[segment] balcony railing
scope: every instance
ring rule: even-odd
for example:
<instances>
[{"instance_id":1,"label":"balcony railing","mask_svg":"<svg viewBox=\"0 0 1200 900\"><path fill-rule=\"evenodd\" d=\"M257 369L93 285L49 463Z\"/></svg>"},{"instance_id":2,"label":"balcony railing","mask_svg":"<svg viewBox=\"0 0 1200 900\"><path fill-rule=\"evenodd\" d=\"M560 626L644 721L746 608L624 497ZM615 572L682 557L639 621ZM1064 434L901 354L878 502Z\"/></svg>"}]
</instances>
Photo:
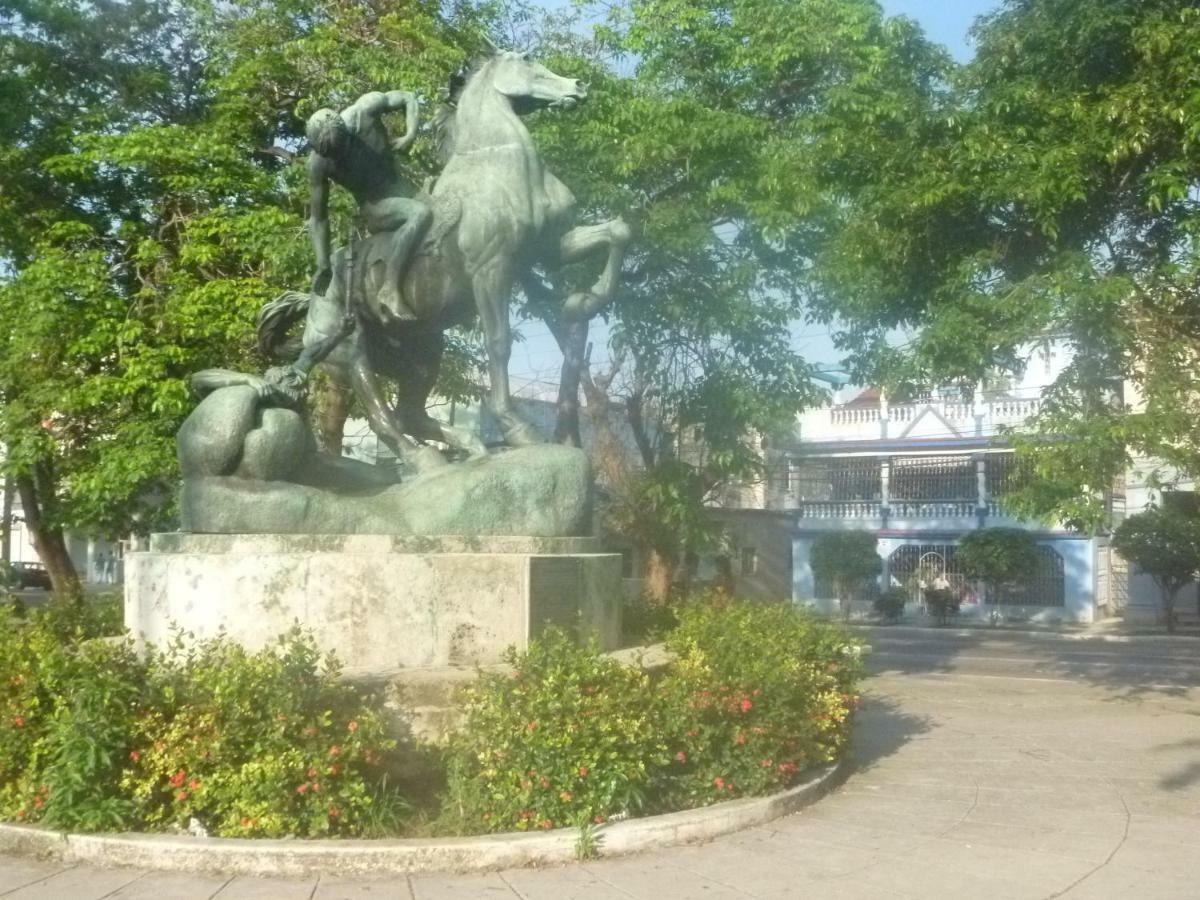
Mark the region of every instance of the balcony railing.
<instances>
[{"instance_id":1,"label":"balcony railing","mask_svg":"<svg viewBox=\"0 0 1200 900\"><path fill-rule=\"evenodd\" d=\"M931 410L963 435L973 434L979 428L985 434L993 434L998 426L1020 424L1035 415L1040 409L1040 398L1019 398L1015 399L990 399L977 403L965 401L935 399L919 402L872 406L859 406L811 410L801 415L801 432L804 440L873 439L898 436L925 411Z\"/></svg>"},{"instance_id":2,"label":"balcony railing","mask_svg":"<svg viewBox=\"0 0 1200 900\"><path fill-rule=\"evenodd\" d=\"M975 500L892 500L886 509L879 501L814 501L804 500L796 502L795 508L798 518L810 520L882 520L885 514L889 520L915 520L973 519L979 514Z\"/></svg>"},{"instance_id":3,"label":"balcony railing","mask_svg":"<svg viewBox=\"0 0 1200 900\"><path fill-rule=\"evenodd\" d=\"M877 501L800 501L796 507L799 518L816 519L879 519L882 514L881 504Z\"/></svg>"},{"instance_id":4,"label":"balcony railing","mask_svg":"<svg viewBox=\"0 0 1200 900\"><path fill-rule=\"evenodd\" d=\"M890 504L889 514L894 518L907 519L928 519L971 518L977 514L976 500L894 500Z\"/></svg>"}]
</instances>

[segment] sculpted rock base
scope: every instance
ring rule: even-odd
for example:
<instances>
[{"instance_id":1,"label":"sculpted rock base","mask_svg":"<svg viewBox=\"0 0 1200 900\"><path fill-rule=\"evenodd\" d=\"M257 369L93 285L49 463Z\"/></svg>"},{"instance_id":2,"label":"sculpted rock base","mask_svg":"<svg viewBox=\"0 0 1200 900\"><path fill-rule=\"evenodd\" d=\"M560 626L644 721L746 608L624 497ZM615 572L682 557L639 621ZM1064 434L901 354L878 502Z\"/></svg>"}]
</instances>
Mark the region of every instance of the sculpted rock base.
<instances>
[{"instance_id":1,"label":"sculpted rock base","mask_svg":"<svg viewBox=\"0 0 1200 900\"><path fill-rule=\"evenodd\" d=\"M591 533L590 470L585 454L577 449L551 444L511 450L426 472L398 484L358 486L313 485L227 476L188 477L184 482L181 507L181 531L197 533L278 534L481 535L514 535L549 537L585 535Z\"/></svg>"}]
</instances>

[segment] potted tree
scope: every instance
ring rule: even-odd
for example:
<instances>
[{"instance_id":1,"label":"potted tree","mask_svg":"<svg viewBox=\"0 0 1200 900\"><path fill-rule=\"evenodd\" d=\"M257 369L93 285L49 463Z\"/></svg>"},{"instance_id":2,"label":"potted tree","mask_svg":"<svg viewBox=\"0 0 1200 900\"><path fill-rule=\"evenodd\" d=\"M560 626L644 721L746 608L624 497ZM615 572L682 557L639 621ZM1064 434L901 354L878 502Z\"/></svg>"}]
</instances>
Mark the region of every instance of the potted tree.
<instances>
[{"instance_id":1,"label":"potted tree","mask_svg":"<svg viewBox=\"0 0 1200 900\"><path fill-rule=\"evenodd\" d=\"M814 540L810 555L810 562L814 575L819 579L827 581L832 585L843 616L849 618L852 603L860 591L878 575L883 565L877 550L877 537L865 531L838 531L822 534Z\"/></svg>"},{"instance_id":2,"label":"potted tree","mask_svg":"<svg viewBox=\"0 0 1200 900\"><path fill-rule=\"evenodd\" d=\"M1035 540L1028 532L1014 528L997 527L981 529L965 536L956 549L955 559L960 571L967 577L984 585L984 603L998 604L1001 591L1026 585L1037 570L1040 561ZM997 619L998 607L992 606L993 625Z\"/></svg>"},{"instance_id":3,"label":"potted tree","mask_svg":"<svg viewBox=\"0 0 1200 900\"><path fill-rule=\"evenodd\" d=\"M1200 567L1200 517L1167 507L1151 507L1124 520L1113 533L1112 545L1121 555L1151 576L1160 590L1167 629L1170 634L1176 630L1175 600L1178 592L1195 578Z\"/></svg>"}]
</instances>

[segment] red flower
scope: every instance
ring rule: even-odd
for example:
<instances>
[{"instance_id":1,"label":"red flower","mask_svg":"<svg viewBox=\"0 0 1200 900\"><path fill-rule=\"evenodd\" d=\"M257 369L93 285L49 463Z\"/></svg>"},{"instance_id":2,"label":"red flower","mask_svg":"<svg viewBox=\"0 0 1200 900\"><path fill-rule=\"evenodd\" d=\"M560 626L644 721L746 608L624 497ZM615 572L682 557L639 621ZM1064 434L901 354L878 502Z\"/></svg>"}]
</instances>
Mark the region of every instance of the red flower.
<instances>
[{"instance_id":1,"label":"red flower","mask_svg":"<svg viewBox=\"0 0 1200 900\"><path fill-rule=\"evenodd\" d=\"M355 732L358 728L358 724L356 720L351 720L348 724L347 728L351 732Z\"/></svg>"},{"instance_id":2,"label":"red flower","mask_svg":"<svg viewBox=\"0 0 1200 900\"><path fill-rule=\"evenodd\" d=\"M309 785L306 783L300 785L296 788L296 792L300 794L304 794L307 792Z\"/></svg>"},{"instance_id":3,"label":"red flower","mask_svg":"<svg viewBox=\"0 0 1200 900\"><path fill-rule=\"evenodd\" d=\"M184 770L180 769L175 774L170 777L169 782L170 785L177 788L181 786L186 778L186 774Z\"/></svg>"},{"instance_id":4,"label":"red flower","mask_svg":"<svg viewBox=\"0 0 1200 900\"><path fill-rule=\"evenodd\" d=\"M252 824L252 820L248 817L243 817L240 822L241 827L246 828Z\"/></svg>"},{"instance_id":5,"label":"red flower","mask_svg":"<svg viewBox=\"0 0 1200 900\"><path fill-rule=\"evenodd\" d=\"M745 744L746 740L746 735L740 731L734 738L734 743L740 745Z\"/></svg>"},{"instance_id":6,"label":"red flower","mask_svg":"<svg viewBox=\"0 0 1200 900\"><path fill-rule=\"evenodd\" d=\"M752 702L748 699L743 699L740 705L742 711L746 712L750 710L752 706Z\"/></svg>"},{"instance_id":7,"label":"red flower","mask_svg":"<svg viewBox=\"0 0 1200 900\"><path fill-rule=\"evenodd\" d=\"M720 776L714 778L713 783L716 787L720 788L724 786L725 782Z\"/></svg>"},{"instance_id":8,"label":"red flower","mask_svg":"<svg viewBox=\"0 0 1200 900\"><path fill-rule=\"evenodd\" d=\"M328 810L329 816L333 818L338 818L340 815L340 811L336 807L330 806Z\"/></svg>"},{"instance_id":9,"label":"red flower","mask_svg":"<svg viewBox=\"0 0 1200 900\"><path fill-rule=\"evenodd\" d=\"M539 823L539 827L545 830L549 830L552 826L552 822L548 819L544 819Z\"/></svg>"},{"instance_id":10,"label":"red flower","mask_svg":"<svg viewBox=\"0 0 1200 900\"><path fill-rule=\"evenodd\" d=\"M198 779L193 779L188 782L188 790L195 791L199 787L199 783Z\"/></svg>"},{"instance_id":11,"label":"red flower","mask_svg":"<svg viewBox=\"0 0 1200 900\"><path fill-rule=\"evenodd\" d=\"M132 750L129 755L131 760L136 762L139 758L139 754L137 750Z\"/></svg>"},{"instance_id":12,"label":"red flower","mask_svg":"<svg viewBox=\"0 0 1200 900\"><path fill-rule=\"evenodd\" d=\"M527 723L526 727L528 730L532 730L536 729L537 725L537 721L532 721Z\"/></svg>"},{"instance_id":13,"label":"red flower","mask_svg":"<svg viewBox=\"0 0 1200 900\"><path fill-rule=\"evenodd\" d=\"M604 820L601 815L596 815L593 820L595 824L602 824Z\"/></svg>"},{"instance_id":14,"label":"red flower","mask_svg":"<svg viewBox=\"0 0 1200 900\"><path fill-rule=\"evenodd\" d=\"M586 766L580 766L578 769L578 773L581 778L587 776L589 771Z\"/></svg>"},{"instance_id":15,"label":"red flower","mask_svg":"<svg viewBox=\"0 0 1200 900\"><path fill-rule=\"evenodd\" d=\"M341 750L340 746L336 745L330 746L329 755L332 756L336 756L340 754Z\"/></svg>"},{"instance_id":16,"label":"red flower","mask_svg":"<svg viewBox=\"0 0 1200 900\"><path fill-rule=\"evenodd\" d=\"M307 771L307 777L312 778L317 776L318 772L314 767L310 767Z\"/></svg>"},{"instance_id":17,"label":"red flower","mask_svg":"<svg viewBox=\"0 0 1200 900\"><path fill-rule=\"evenodd\" d=\"M13 719L14 724L18 727L23 727L24 723L24 717L18 716Z\"/></svg>"},{"instance_id":18,"label":"red flower","mask_svg":"<svg viewBox=\"0 0 1200 900\"><path fill-rule=\"evenodd\" d=\"M320 786L318 782L313 782L312 785L312 789L315 793L320 791Z\"/></svg>"},{"instance_id":19,"label":"red flower","mask_svg":"<svg viewBox=\"0 0 1200 900\"><path fill-rule=\"evenodd\" d=\"M674 757L681 763L686 762L686 754L682 751L678 751Z\"/></svg>"},{"instance_id":20,"label":"red flower","mask_svg":"<svg viewBox=\"0 0 1200 900\"><path fill-rule=\"evenodd\" d=\"M188 792L184 790L176 792L175 799L178 801L182 801L186 800L188 796Z\"/></svg>"}]
</instances>

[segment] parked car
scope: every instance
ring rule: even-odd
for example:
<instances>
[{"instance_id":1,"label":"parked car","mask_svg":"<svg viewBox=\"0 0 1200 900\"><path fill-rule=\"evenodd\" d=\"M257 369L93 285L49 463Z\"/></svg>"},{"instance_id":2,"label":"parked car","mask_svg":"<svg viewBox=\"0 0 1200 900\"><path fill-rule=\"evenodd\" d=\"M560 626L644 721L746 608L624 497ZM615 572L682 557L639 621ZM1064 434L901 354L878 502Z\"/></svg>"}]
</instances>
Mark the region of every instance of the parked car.
<instances>
[{"instance_id":1,"label":"parked car","mask_svg":"<svg viewBox=\"0 0 1200 900\"><path fill-rule=\"evenodd\" d=\"M38 562L14 562L10 564L11 568L13 586L19 589L28 589L32 588L49 590L51 586L50 577L44 565Z\"/></svg>"}]
</instances>

